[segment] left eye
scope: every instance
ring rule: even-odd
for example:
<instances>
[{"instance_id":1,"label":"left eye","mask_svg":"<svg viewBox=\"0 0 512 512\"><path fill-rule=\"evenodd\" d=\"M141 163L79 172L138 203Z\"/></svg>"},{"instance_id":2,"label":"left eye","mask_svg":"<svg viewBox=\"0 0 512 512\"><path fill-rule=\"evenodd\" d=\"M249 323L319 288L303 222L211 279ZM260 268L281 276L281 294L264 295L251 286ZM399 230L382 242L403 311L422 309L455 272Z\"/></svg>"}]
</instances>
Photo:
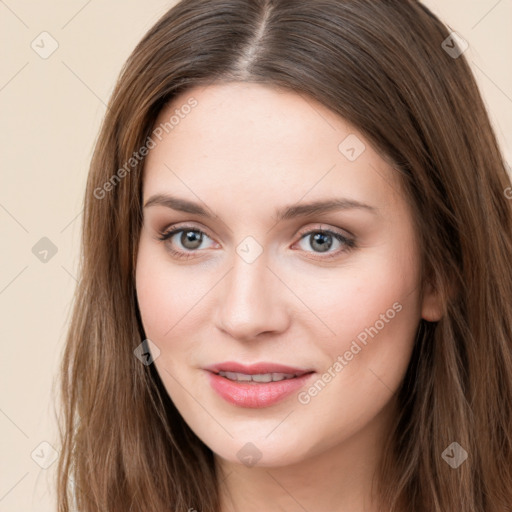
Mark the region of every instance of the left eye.
<instances>
[{"instance_id":1,"label":"left eye","mask_svg":"<svg viewBox=\"0 0 512 512\"><path fill-rule=\"evenodd\" d=\"M300 244L307 240L309 246L313 248L313 251L306 250L306 252L316 254L315 259L326 260L336 258L356 248L356 243L354 238L349 238L335 231L320 229L317 229L303 233L298 243ZM336 241L341 247L333 251L329 251Z\"/></svg>"},{"instance_id":2,"label":"left eye","mask_svg":"<svg viewBox=\"0 0 512 512\"><path fill-rule=\"evenodd\" d=\"M323 253L327 253L336 241L341 246L338 250L330 251L327 258L336 256L341 252L349 250L355 247L355 243L354 240L346 237L340 233L328 230L314 230L302 234L299 244L307 240L308 245L314 249L314 251L307 251L305 252Z\"/></svg>"}]
</instances>

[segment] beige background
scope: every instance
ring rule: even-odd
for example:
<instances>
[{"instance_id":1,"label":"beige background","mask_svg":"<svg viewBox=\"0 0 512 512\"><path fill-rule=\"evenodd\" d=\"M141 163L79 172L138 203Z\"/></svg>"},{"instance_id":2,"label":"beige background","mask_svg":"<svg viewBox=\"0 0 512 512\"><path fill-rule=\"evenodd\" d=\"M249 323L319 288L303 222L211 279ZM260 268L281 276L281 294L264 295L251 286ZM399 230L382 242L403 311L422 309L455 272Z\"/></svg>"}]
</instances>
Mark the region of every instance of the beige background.
<instances>
[{"instance_id":1,"label":"beige background","mask_svg":"<svg viewBox=\"0 0 512 512\"><path fill-rule=\"evenodd\" d=\"M2 449L0 472L0 512L55 510L54 478L56 463L43 470L42 466L52 463L52 446L58 450L52 389L63 344L70 304L76 281L82 201L89 160L105 107L122 64L141 37L174 2L162 0L138 1L102 0L25 2L16 0L0 0L0 31L2 35L3 61L0 71L0 98L2 137L2 166L0 196L0 221L3 248L0 281L2 388L0 399L0 426ZM512 163L512 29L512 0L428 0L427 5L470 43L466 54L475 72L507 160ZM43 237L49 238L58 251L42 263L31 249ZM58 42L58 49L45 60L31 47L32 42L39 52L50 49L51 39L40 35L45 30Z\"/></svg>"}]
</instances>

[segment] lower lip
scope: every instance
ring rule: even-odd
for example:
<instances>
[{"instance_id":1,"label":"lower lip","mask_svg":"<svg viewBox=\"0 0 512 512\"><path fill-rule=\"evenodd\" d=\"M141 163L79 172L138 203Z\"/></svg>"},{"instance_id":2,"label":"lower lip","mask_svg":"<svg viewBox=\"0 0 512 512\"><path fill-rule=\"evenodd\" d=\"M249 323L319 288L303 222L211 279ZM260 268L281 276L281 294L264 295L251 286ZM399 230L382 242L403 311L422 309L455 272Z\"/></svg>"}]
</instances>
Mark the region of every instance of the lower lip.
<instances>
[{"instance_id":1,"label":"lower lip","mask_svg":"<svg viewBox=\"0 0 512 512\"><path fill-rule=\"evenodd\" d=\"M220 396L230 403L237 406L249 408L261 408L270 406L282 400L286 397L303 387L308 380L312 377L313 373L304 374L302 376L275 382L262 383L248 382L239 382L233 381L212 372L208 372L211 386Z\"/></svg>"}]
</instances>

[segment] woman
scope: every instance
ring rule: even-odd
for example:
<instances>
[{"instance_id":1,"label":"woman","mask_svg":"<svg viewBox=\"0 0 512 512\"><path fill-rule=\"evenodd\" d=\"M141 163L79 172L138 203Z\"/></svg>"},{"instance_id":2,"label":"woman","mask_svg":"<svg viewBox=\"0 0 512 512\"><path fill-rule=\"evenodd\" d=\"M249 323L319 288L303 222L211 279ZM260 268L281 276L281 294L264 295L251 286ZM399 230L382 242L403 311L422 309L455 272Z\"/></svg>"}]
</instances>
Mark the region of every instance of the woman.
<instances>
[{"instance_id":1,"label":"woman","mask_svg":"<svg viewBox=\"0 0 512 512\"><path fill-rule=\"evenodd\" d=\"M512 277L509 264L512 253L512 207L506 192L512 186L480 95L463 54L465 44L420 3L412 1L183 0L165 14L137 46L124 67L111 100L92 161L85 199L81 275L62 365L63 425L58 487L60 511L67 511L75 500L79 511L188 510L219 512L263 510L395 511L512 511Z\"/></svg>"}]
</instances>

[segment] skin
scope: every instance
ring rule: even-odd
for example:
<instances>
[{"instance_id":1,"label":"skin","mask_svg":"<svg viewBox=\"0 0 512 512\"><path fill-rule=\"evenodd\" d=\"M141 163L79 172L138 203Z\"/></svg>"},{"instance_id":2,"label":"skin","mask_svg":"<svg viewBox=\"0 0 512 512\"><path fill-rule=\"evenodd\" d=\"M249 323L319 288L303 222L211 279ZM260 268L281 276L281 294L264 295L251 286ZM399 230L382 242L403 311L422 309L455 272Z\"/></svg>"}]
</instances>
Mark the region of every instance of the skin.
<instances>
[{"instance_id":1,"label":"skin","mask_svg":"<svg viewBox=\"0 0 512 512\"><path fill-rule=\"evenodd\" d=\"M222 511L379 511L369 487L396 409L395 394L405 374L420 318L436 322L440 317L439 300L430 288L420 297L420 255L411 211L402 193L397 174L352 125L319 103L295 93L265 85L235 82L191 89L179 96L162 111L156 124L164 122L192 96L198 104L148 153L143 176L143 205L155 194L169 194L198 203L216 215L212 220L159 205L145 207L136 268L136 288L145 334L161 351L154 363L168 392L187 424L212 451L225 477L221 486ZM307 404L300 403L295 393L271 407L251 409L230 405L210 387L204 366L232 360L248 364L267 361L316 370L316 381L351 345L356 336L374 324L397 302L402 308ZM275 210L292 204L341 197L357 200L373 207L373 212L359 207L275 222ZM328 251L324 253L306 232L329 229L356 239L356 248L349 249L334 238ZM179 223L205 232L201 246L184 243L180 232L165 243L157 237ZM338 150L339 144L350 134L356 135L366 148L353 162ZM247 236L252 236L264 251L249 264L235 250ZM256 466L244 465L236 454L250 441L262 455ZM193 257L179 260L168 251L172 248Z\"/></svg>"}]
</instances>

